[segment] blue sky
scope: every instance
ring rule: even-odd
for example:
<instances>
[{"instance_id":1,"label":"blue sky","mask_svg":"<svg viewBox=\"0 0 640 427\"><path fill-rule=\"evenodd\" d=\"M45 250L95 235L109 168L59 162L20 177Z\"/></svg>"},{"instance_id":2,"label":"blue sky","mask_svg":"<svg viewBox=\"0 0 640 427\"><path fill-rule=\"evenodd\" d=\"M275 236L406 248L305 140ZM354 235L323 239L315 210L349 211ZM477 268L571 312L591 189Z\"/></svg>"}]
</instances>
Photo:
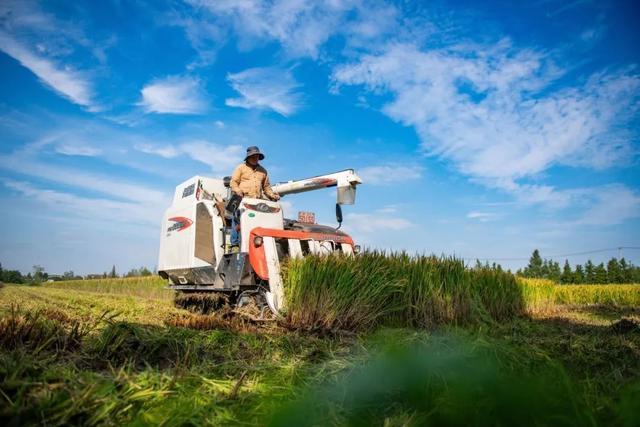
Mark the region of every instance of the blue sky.
<instances>
[{"instance_id":1,"label":"blue sky","mask_svg":"<svg viewBox=\"0 0 640 427\"><path fill-rule=\"evenodd\" d=\"M369 2L365 0L313 2L291 0L40 2L21 1L0 3L0 180L1 232L0 260L4 267L29 271L37 263L51 272L103 272L115 264L119 271L156 264L161 217L177 184L195 174L219 177L230 174L248 145L258 145L268 155L264 162L274 182L353 168L363 177L356 205L345 207L345 227L358 242L371 247L452 254L468 258L527 258L535 247L545 256L621 246L640 246L640 175L638 171L640 91L638 9L637 1L537 1L525 3L502 1ZM334 192L328 191L285 197L285 211L314 210L322 222L333 223ZM640 251L626 250L623 255L640 265ZM618 255L615 251L591 255L595 261ZM527 262L505 259L502 264L515 269ZM573 256L570 262L584 262L586 256Z\"/></svg>"}]
</instances>

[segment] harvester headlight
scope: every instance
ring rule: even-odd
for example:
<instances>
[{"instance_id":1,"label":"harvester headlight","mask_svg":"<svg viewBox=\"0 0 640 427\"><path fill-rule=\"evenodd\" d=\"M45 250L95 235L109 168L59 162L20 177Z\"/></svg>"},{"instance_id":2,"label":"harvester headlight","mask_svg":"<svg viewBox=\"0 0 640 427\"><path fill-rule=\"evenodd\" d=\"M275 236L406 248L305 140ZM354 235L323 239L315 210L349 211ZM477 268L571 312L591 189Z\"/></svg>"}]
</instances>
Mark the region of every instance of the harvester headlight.
<instances>
[{"instance_id":1,"label":"harvester headlight","mask_svg":"<svg viewBox=\"0 0 640 427\"><path fill-rule=\"evenodd\" d=\"M259 236L255 236L253 240L254 246L256 247L260 247L263 243L263 237Z\"/></svg>"},{"instance_id":2,"label":"harvester headlight","mask_svg":"<svg viewBox=\"0 0 640 427\"><path fill-rule=\"evenodd\" d=\"M353 249L353 250L355 254L359 254L361 251L361 246L359 245L355 245Z\"/></svg>"}]
</instances>

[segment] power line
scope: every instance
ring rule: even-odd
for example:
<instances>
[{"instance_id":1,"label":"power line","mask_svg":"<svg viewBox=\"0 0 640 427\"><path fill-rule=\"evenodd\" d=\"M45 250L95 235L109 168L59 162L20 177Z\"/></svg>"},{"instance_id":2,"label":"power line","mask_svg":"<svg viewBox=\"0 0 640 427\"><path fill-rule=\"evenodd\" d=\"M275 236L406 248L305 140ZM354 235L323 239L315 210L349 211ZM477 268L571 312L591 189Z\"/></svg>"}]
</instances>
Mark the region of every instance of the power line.
<instances>
[{"instance_id":1,"label":"power line","mask_svg":"<svg viewBox=\"0 0 640 427\"><path fill-rule=\"evenodd\" d=\"M542 257L548 259L563 258L607 252L615 251L630 250L640 250L640 247L630 246L619 246L619 247L599 249L591 250L587 251L552 255ZM482 261L525 261L530 259L530 257L507 257L487 258L465 257L462 260L473 261L477 260Z\"/></svg>"}]
</instances>

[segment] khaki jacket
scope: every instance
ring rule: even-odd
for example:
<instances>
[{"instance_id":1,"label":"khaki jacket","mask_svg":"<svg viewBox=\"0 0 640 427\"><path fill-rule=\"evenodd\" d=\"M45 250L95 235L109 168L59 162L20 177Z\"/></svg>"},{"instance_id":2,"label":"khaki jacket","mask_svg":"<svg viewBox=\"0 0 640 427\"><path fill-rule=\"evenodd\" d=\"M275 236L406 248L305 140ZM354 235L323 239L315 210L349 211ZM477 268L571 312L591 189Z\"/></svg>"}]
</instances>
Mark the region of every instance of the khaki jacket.
<instances>
[{"instance_id":1,"label":"khaki jacket","mask_svg":"<svg viewBox=\"0 0 640 427\"><path fill-rule=\"evenodd\" d=\"M273 191L269 182L268 175L266 169L259 165L254 169L249 166L244 162L236 167L232 175L230 185L232 191L237 194L241 193L246 197L265 199L265 198L272 199L278 195Z\"/></svg>"}]
</instances>

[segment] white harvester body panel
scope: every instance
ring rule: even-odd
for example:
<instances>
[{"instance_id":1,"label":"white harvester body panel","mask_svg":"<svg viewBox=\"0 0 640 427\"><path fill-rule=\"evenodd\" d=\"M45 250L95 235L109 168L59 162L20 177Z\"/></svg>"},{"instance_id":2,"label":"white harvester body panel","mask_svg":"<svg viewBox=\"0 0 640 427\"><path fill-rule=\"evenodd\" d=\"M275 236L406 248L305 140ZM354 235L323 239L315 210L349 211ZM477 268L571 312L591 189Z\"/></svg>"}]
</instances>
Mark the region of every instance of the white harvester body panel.
<instances>
[{"instance_id":1,"label":"white harvester body panel","mask_svg":"<svg viewBox=\"0 0 640 427\"><path fill-rule=\"evenodd\" d=\"M158 270L162 271L206 267L215 267L224 253L222 246L223 240L223 220L219 213L214 201L216 196L221 201L226 195L227 191L222 180L198 176L194 176L180 184L176 187L172 206L167 209L163 218L160 240L160 248L158 264Z\"/></svg>"},{"instance_id":2,"label":"white harvester body panel","mask_svg":"<svg viewBox=\"0 0 640 427\"><path fill-rule=\"evenodd\" d=\"M266 200L250 198L243 198L239 206L241 230L241 239L240 252L248 252L248 241L251 230L257 227L269 228L273 229L282 230L284 221L282 209L280 203Z\"/></svg>"}]
</instances>

